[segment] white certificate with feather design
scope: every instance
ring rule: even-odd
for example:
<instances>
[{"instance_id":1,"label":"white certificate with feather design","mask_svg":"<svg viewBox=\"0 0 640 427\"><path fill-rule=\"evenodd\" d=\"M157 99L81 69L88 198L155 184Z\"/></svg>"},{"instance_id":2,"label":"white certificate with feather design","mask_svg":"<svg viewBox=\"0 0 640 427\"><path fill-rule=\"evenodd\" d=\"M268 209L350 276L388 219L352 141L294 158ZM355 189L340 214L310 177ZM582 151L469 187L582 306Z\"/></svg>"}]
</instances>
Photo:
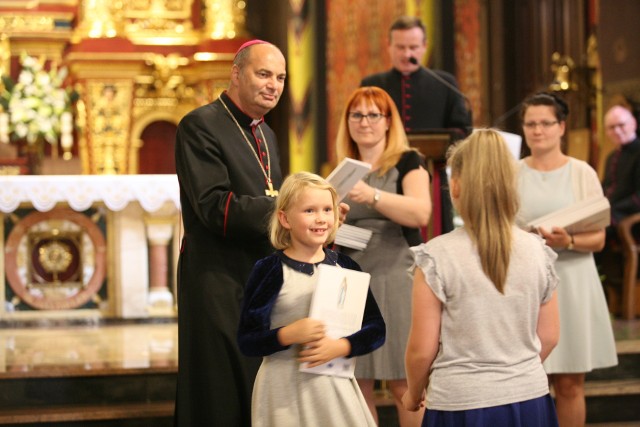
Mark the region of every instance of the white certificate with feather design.
<instances>
[{"instance_id":1,"label":"white certificate with feather design","mask_svg":"<svg viewBox=\"0 0 640 427\"><path fill-rule=\"evenodd\" d=\"M318 281L312 298L309 317L325 322L326 333L329 337L337 339L351 335L361 329L369 286L370 274L354 270L323 264L319 264L318 269ZM334 359L322 365L312 368L307 368L305 363L301 364L300 371L317 374L338 376L352 378L354 374L356 358L342 358Z\"/></svg>"}]
</instances>

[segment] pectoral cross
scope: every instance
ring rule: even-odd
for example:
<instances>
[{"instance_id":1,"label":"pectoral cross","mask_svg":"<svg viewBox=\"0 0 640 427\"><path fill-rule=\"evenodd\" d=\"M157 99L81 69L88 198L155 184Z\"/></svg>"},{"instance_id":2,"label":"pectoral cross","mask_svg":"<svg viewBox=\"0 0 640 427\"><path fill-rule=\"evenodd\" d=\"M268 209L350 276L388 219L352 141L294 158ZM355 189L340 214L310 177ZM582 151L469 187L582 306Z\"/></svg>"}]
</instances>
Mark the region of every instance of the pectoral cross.
<instances>
[{"instance_id":1,"label":"pectoral cross","mask_svg":"<svg viewBox=\"0 0 640 427\"><path fill-rule=\"evenodd\" d=\"M270 197L274 197L278 196L279 192L276 190L274 190L271 180L269 180L267 181L268 189L265 189L265 194Z\"/></svg>"}]
</instances>

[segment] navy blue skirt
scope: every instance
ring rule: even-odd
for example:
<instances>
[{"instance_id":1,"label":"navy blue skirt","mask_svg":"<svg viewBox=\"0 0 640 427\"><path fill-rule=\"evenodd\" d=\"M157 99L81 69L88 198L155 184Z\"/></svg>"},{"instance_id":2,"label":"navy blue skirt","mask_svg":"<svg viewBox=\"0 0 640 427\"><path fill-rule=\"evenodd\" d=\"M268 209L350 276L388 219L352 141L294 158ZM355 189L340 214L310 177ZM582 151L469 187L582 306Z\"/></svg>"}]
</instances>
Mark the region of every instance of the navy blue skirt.
<instances>
[{"instance_id":1,"label":"navy blue skirt","mask_svg":"<svg viewBox=\"0 0 640 427\"><path fill-rule=\"evenodd\" d=\"M485 408L457 411L444 411L427 409L422 423L422 427L558 427L557 415L552 397L548 394L541 397L521 402Z\"/></svg>"}]
</instances>

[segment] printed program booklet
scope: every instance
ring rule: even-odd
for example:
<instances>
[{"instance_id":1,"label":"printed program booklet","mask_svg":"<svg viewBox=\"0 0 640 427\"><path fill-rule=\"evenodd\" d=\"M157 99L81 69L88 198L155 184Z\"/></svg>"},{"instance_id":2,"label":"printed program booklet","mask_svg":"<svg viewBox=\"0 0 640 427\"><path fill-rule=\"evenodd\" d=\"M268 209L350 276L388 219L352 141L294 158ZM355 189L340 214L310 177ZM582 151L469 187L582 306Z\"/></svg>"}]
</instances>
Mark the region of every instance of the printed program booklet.
<instances>
[{"instance_id":1,"label":"printed program booklet","mask_svg":"<svg viewBox=\"0 0 640 427\"><path fill-rule=\"evenodd\" d=\"M326 333L329 337L337 339L351 335L361 329L369 286L370 274L362 272L324 264L319 264L318 269L318 281L312 298L309 317L325 322ZM306 363L301 364L299 371L316 374L337 376L350 378L354 376L356 358L348 358L341 357L332 360L322 365L312 368L306 367Z\"/></svg>"},{"instance_id":2,"label":"printed program booklet","mask_svg":"<svg viewBox=\"0 0 640 427\"><path fill-rule=\"evenodd\" d=\"M338 201L344 200L344 198L357 182L363 178L371 169L371 164L349 158L345 158L340 163L330 174L327 178L327 181L333 185L338 194Z\"/></svg>"},{"instance_id":3,"label":"printed program booklet","mask_svg":"<svg viewBox=\"0 0 640 427\"><path fill-rule=\"evenodd\" d=\"M599 230L604 228L610 224L610 205L608 199L603 196L596 196L576 203L541 217L529 223L528 226L531 230L537 229L541 227L548 231L555 227L562 227L570 234Z\"/></svg>"}]
</instances>

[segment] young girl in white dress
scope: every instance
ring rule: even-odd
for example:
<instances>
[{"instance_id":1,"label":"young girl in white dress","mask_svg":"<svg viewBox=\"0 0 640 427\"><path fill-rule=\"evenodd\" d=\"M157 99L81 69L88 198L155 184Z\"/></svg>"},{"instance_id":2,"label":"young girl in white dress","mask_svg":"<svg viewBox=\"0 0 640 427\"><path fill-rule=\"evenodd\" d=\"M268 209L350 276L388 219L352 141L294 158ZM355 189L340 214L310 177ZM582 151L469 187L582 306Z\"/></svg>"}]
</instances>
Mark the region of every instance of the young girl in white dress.
<instances>
[{"instance_id":1,"label":"young girl in white dress","mask_svg":"<svg viewBox=\"0 0 640 427\"><path fill-rule=\"evenodd\" d=\"M347 337L333 339L327 336L322 322L308 317L311 299L317 280L317 266L322 263L355 270L361 269L353 260L326 248L325 243L333 241L339 223L336 191L327 181L314 174L303 172L289 176L283 183L271 218L270 239L277 252L255 263L246 287L237 340L241 351L248 356L263 356L263 361L255 381L252 400L252 426L376 426L374 421L355 379L299 372L300 364L306 362L313 368L336 358L357 356L371 352L382 345L385 339L385 325L373 295L369 290L361 330Z\"/></svg>"}]
</instances>

